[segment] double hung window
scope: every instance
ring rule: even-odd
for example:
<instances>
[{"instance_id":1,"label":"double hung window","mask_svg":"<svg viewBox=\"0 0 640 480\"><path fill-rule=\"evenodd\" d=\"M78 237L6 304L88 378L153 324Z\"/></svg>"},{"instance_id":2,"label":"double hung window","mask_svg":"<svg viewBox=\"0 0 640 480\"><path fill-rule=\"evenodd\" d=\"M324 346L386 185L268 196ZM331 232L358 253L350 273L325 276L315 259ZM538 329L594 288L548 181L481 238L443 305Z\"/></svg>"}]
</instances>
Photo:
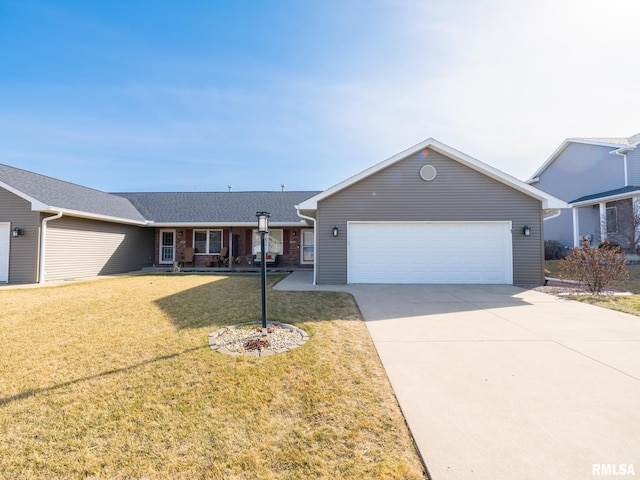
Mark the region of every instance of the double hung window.
<instances>
[{"instance_id":1,"label":"double hung window","mask_svg":"<svg viewBox=\"0 0 640 480\"><path fill-rule=\"evenodd\" d=\"M194 230L194 236L193 243L195 254L219 254L222 247L222 230Z\"/></svg>"},{"instance_id":2,"label":"double hung window","mask_svg":"<svg viewBox=\"0 0 640 480\"><path fill-rule=\"evenodd\" d=\"M265 248L266 252L282 255L283 253L283 229L270 229L268 233L265 236ZM260 233L257 229L253 231L253 254L257 255L261 253L260 249L261 245L261 237Z\"/></svg>"}]
</instances>

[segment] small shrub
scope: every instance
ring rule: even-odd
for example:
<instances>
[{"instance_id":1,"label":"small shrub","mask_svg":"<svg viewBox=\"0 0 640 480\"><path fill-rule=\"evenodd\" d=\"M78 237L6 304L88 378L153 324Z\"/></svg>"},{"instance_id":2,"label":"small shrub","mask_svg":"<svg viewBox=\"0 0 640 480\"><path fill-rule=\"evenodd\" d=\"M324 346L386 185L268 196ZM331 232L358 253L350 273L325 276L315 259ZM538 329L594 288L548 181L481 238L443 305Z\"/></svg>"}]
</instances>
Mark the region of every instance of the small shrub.
<instances>
[{"instance_id":1,"label":"small shrub","mask_svg":"<svg viewBox=\"0 0 640 480\"><path fill-rule=\"evenodd\" d=\"M565 258L568 255L569 251L567 248L563 247L559 241L555 240L545 240L544 244L545 260L557 260Z\"/></svg>"},{"instance_id":2,"label":"small shrub","mask_svg":"<svg viewBox=\"0 0 640 480\"><path fill-rule=\"evenodd\" d=\"M622 248L620 244L614 241L605 240L605 241L601 243L598 247L598 248L603 249L611 249L616 248L622 251Z\"/></svg>"},{"instance_id":3,"label":"small shrub","mask_svg":"<svg viewBox=\"0 0 640 480\"><path fill-rule=\"evenodd\" d=\"M597 248L590 247L587 239L583 238L581 248L574 247L571 254L559 263L561 276L584 282L592 294L600 294L603 289L628 278L629 274L626 268L626 259L619 246L615 246L606 240Z\"/></svg>"}]
</instances>

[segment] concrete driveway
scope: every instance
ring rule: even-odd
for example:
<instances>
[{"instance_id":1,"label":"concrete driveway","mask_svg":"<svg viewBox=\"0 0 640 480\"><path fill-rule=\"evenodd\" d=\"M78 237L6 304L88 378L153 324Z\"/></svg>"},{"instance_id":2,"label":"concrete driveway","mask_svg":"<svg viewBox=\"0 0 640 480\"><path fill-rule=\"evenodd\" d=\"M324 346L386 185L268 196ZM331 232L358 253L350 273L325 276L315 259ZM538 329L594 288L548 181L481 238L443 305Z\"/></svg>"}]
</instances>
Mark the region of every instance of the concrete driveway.
<instances>
[{"instance_id":1,"label":"concrete driveway","mask_svg":"<svg viewBox=\"0 0 640 480\"><path fill-rule=\"evenodd\" d=\"M625 314L510 286L440 285L382 285L312 286L307 273L293 273L275 288L286 290L325 290L344 291L354 295L421 454L433 479L557 479L610 478L625 472L627 478L640 478L640 317Z\"/></svg>"}]
</instances>

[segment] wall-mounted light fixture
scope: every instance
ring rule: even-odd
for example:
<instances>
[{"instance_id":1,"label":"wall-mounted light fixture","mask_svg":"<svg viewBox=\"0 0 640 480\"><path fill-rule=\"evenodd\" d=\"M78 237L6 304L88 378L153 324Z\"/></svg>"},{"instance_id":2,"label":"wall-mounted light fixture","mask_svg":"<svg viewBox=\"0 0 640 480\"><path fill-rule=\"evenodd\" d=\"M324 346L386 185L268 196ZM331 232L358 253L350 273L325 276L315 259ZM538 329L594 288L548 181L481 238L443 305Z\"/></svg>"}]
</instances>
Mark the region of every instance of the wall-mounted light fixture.
<instances>
[{"instance_id":1,"label":"wall-mounted light fixture","mask_svg":"<svg viewBox=\"0 0 640 480\"><path fill-rule=\"evenodd\" d=\"M332 230L333 236L336 237L338 236L339 232L339 230L337 226L334 226Z\"/></svg>"},{"instance_id":2,"label":"wall-mounted light fixture","mask_svg":"<svg viewBox=\"0 0 640 480\"><path fill-rule=\"evenodd\" d=\"M15 227L12 231L12 237L19 237L23 235L23 231L21 228L17 227Z\"/></svg>"},{"instance_id":3,"label":"wall-mounted light fixture","mask_svg":"<svg viewBox=\"0 0 640 480\"><path fill-rule=\"evenodd\" d=\"M526 225L522 228L522 233L525 237L529 237L531 233L530 227Z\"/></svg>"}]
</instances>

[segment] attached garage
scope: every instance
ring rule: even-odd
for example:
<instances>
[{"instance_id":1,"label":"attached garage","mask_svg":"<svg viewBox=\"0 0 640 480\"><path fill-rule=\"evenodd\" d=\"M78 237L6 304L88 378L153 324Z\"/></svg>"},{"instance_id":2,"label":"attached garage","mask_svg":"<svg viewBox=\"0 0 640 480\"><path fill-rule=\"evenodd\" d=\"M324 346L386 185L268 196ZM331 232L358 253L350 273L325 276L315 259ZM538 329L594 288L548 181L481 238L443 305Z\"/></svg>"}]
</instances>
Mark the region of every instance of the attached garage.
<instances>
[{"instance_id":1,"label":"attached garage","mask_svg":"<svg viewBox=\"0 0 640 480\"><path fill-rule=\"evenodd\" d=\"M543 217L565 207L566 203L469 156L433 139L428 139L353 176L298 205L298 214L304 219L314 222L316 239L314 280L315 284L380 283L502 284L541 285L544 281Z\"/></svg>"},{"instance_id":2,"label":"attached garage","mask_svg":"<svg viewBox=\"0 0 640 480\"><path fill-rule=\"evenodd\" d=\"M348 227L348 283L404 283L449 284L513 284L512 259L512 239L510 222L413 222L409 223L395 222L349 222ZM388 247L394 245L394 254L389 256Z\"/></svg>"}]
</instances>

